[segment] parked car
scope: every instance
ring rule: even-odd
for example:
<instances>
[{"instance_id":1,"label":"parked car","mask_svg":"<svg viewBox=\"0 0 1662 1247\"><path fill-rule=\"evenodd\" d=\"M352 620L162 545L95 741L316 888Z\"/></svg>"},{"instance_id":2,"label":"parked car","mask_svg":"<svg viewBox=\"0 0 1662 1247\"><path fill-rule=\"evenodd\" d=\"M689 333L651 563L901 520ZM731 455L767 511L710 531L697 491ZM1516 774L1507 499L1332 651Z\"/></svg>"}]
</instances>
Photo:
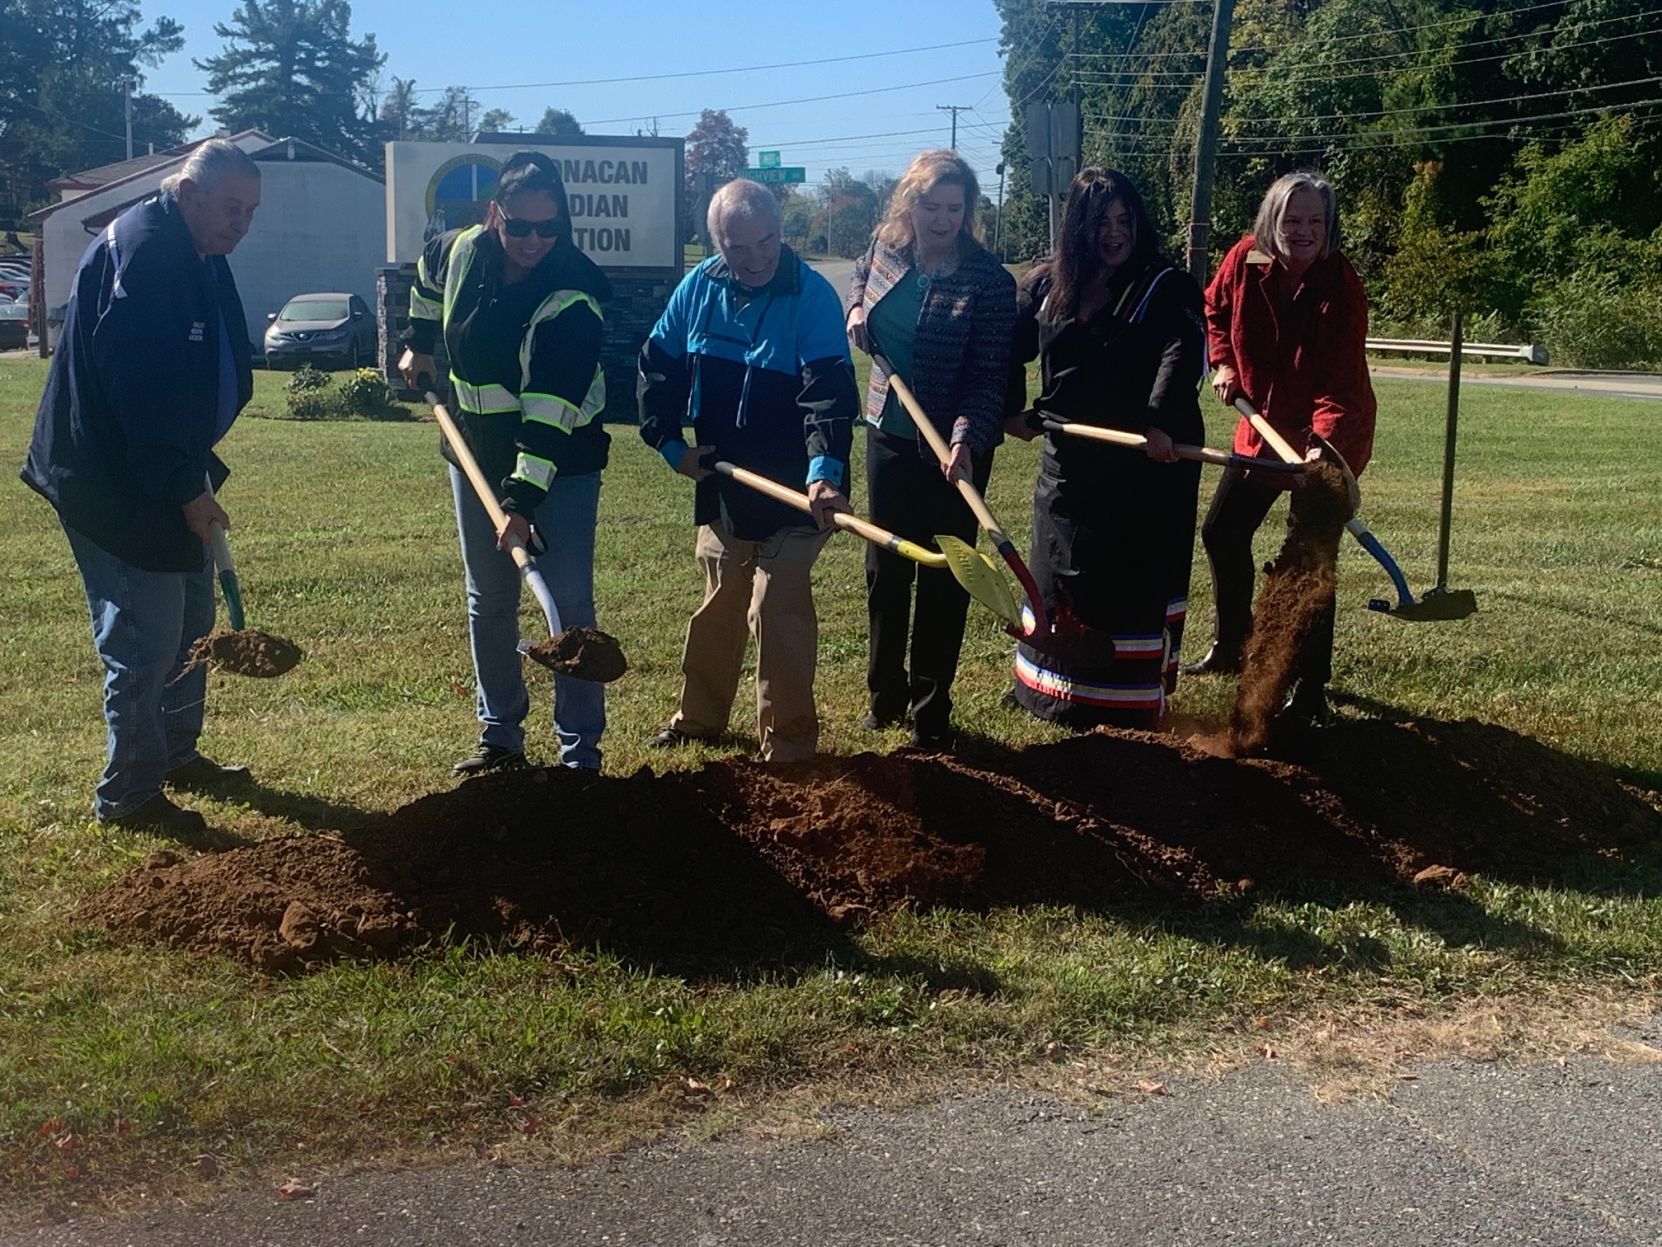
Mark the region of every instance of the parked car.
<instances>
[{"instance_id":1,"label":"parked car","mask_svg":"<svg viewBox=\"0 0 1662 1247\"><path fill-rule=\"evenodd\" d=\"M377 349L377 325L363 299L348 293L311 293L294 296L279 313L268 315L270 323L265 334L265 357L268 368L312 363L317 366L354 367L374 361Z\"/></svg>"},{"instance_id":2,"label":"parked car","mask_svg":"<svg viewBox=\"0 0 1662 1247\"><path fill-rule=\"evenodd\" d=\"M0 302L0 350L24 349L29 345L29 308L26 302L6 302Z\"/></svg>"}]
</instances>

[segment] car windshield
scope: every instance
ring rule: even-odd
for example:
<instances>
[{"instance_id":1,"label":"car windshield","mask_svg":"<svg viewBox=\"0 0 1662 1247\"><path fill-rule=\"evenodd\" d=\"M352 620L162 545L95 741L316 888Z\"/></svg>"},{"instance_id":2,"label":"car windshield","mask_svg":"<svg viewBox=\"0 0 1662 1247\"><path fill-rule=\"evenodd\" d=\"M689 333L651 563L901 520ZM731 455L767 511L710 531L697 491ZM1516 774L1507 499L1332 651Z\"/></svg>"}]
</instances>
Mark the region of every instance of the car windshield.
<instances>
[{"instance_id":1,"label":"car windshield","mask_svg":"<svg viewBox=\"0 0 1662 1247\"><path fill-rule=\"evenodd\" d=\"M0 304L0 319L15 320L28 320L28 309L26 305L11 303L9 304Z\"/></svg>"},{"instance_id":2,"label":"car windshield","mask_svg":"<svg viewBox=\"0 0 1662 1247\"><path fill-rule=\"evenodd\" d=\"M292 300L284 309L279 318L286 321L336 321L346 319L348 315L347 303L343 300L306 298Z\"/></svg>"}]
</instances>

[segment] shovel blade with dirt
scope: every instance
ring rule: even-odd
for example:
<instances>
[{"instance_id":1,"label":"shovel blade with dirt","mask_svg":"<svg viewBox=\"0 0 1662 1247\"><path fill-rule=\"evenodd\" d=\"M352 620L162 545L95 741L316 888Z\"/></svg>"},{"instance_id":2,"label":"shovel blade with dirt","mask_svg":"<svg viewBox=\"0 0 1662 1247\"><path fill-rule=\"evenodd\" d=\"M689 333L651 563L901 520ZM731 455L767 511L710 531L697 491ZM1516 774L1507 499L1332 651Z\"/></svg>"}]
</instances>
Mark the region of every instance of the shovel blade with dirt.
<instances>
[{"instance_id":1,"label":"shovel blade with dirt","mask_svg":"<svg viewBox=\"0 0 1662 1247\"><path fill-rule=\"evenodd\" d=\"M557 675L602 683L614 682L627 671L627 661L616 638L597 629L585 627L562 628L555 600L531 553L520 539L512 538L508 551L544 614L550 634L546 640L534 643L522 639L517 646L519 652ZM500 532L507 516L453 418L435 393L428 391L425 396L445 438L496 529Z\"/></svg>"}]
</instances>

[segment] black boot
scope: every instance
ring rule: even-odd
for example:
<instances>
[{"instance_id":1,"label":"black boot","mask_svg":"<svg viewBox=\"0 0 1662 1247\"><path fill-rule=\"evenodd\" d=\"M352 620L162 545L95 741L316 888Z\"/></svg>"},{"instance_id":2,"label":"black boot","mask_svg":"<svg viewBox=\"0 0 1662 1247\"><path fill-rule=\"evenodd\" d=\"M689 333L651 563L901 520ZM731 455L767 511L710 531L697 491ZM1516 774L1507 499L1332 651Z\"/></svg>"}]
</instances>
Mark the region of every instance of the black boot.
<instances>
[{"instance_id":1,"label":"black boot","mask_svg":"<svg viewBox=\"0 0 1662 1247\"><path fill-rule=\"evenodd\" d=\"M159 792L125 814L99 819L103 826L188 838L203 836L208 830L204 816L196 811L177 806Z\"/></svg>"},{"instance_id":2,"label":"black boot","mask_svg":"<svg viewBox=\"0 0 1662 1247\"><path fill-rule=\"evenodd\" d=\"M1241 673L1242 661L1239 647L1228 646L1215 639L1204 656L1192 663L1182 664L1179 668L1180 674L1187 676L1210 675L1233 675Z\"/></svg>"},{"instance_id":3,"label":"black boot","mask_svg":"<svg viewBox=\"0 0 1662 1247\"><path fill-rule=\"evenodd\" d=\"M477 754L456 763L452 768L453 774L461 776L474 776L492 772L525 769L528 764L524 753L482 743Z\"/></svg>"}]
</instances>

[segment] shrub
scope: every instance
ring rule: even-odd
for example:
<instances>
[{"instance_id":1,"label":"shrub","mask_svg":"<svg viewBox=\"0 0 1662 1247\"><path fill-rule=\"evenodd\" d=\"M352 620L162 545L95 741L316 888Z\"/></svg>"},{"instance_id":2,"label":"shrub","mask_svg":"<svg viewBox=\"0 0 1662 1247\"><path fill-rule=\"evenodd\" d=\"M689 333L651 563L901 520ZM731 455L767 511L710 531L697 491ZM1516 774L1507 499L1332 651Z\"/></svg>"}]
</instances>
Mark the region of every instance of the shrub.
<instances>
[{"instance_id":1,"label":"shrub","mask_svg":"<svg viewBox=\"0 0 1662 1247\"><path fill-rule=\"evenodd\" d=\"M358 370L345 380L339 390L339 397L346 410L357 417L375 418L384 414L393 401L393 393L382 376L376 370L364 368Z\"/></svg>"},{"instance_id":2,"label":"shrub","mask_svg":"<svg viewBox=\"0 0 1662 1247\"><path fill-rule=\"evenodd\" d=\"M1551 287L1531 303L1528 310L1555 363L1610 369L1644 367L1662 361L1662 284L1654 281L1623 285L1611 274L1582 268Z\"/></svg>"},{"instance_id":3,"label":"shrub","mask_svg":"<svg viewBox=\"0 0 1662 1247\"><path fill-rule=\"evenodd\" d=\"M321 371L308 363L302 365L286 382L285 388L290 395L295 395L318 391L328 387L332 381L330 374Z\"/></svg>"},{"instance_id":4,"label":"shrub","mask_svg":"<svg viewBox=\"0 0 1662 1247\"><path fill-rule=\"evenodd\" d=\"M305 421L327 420L337 418L338 404L335 397L314 389L290 393L286 399L290 418Z\"/></svg>"}]
</instances>

